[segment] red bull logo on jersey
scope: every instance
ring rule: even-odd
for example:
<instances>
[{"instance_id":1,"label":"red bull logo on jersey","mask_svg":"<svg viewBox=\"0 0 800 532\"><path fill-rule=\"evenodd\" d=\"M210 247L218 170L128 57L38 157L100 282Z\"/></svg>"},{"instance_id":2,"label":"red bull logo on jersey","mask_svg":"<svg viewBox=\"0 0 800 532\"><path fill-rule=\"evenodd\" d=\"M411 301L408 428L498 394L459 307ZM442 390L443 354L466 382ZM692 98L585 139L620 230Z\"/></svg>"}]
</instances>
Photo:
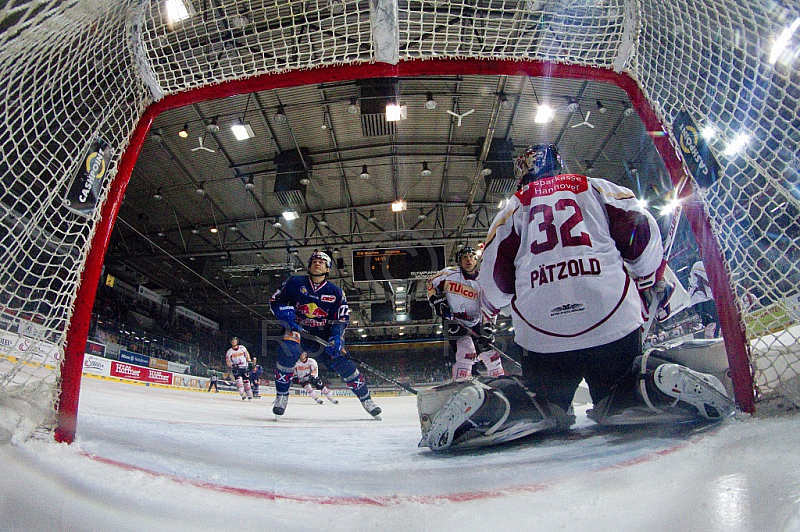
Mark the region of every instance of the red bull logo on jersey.
<instances>
[{"instance_id":1,"label":"red bull logo on jersey","mask_svg":"<svg viewBox=\"0 0 800 532\"><path fill-rule=\"evenodd\" d=\"M324 319L328 317L328 312L316 305L317 304L313 303L309 303L301 305L296 308L296 312L300 313L304 316L308 318Z\"/></svg>"},{"instance_id":2,"label":"red bull logo on jersey","mask_svg":"<svg viewBox=\"0 0 800 532\"><path fill-rule=\"evenodd\" d=\"M452 294L459 295L465 298L474 300L478 300L478 292L474 289L467 285L460 283L452 281L447 281L445 285L445 291Z\"/></svg>"}]
</instances>

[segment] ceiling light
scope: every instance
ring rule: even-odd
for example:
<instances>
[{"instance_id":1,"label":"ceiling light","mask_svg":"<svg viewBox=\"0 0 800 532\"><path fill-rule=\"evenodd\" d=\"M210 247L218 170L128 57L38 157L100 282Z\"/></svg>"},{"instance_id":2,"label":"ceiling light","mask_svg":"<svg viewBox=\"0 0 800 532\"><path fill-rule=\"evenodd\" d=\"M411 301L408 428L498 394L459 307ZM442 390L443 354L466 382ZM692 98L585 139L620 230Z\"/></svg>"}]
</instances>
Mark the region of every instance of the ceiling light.
<instances>
[{"instance_id":1,"label":"ceiling light","mask_svg":"<svg viewBox=\"0 0 800 532\"><path fill-rule=\"evenodd\" d=\"M775 41L769 57L769 64L775 64L787 46L793 34L800 26L800 17L797 17L790 26L784 29L779 37Z\"/></svg>"},{"instance_id":2,"label":"ceiling light","mask_svg":"<svg viewBox=\"0 0 800 532\"><path fill-rule=\"evenodd\" d=\"M426 100L425 107L430 110L432 110L436 108L437 104L438 103L434 100L432 92L428 92L426 96Z\"/></svg>"},{"instance_id":3,"label":"ceiling light","mask_svg":"<svg viewBox=\"0 0 800 532\"><path fill-rule=\"evenodd\" d=\"M241 141L249 139L255 137L254 133L250 124L244 124L240 122L231 126L231 130L237 140Z\"/></svg>"},{"instance_id":4,"label":"ceiling light","mask_svg":"<svg viewBox=\"0 0 800 532\"><path fill-rule=\"evenodd\" d=\"M487 167L483 167L481 171L481 175L485 177L486 177L492 174L492 169Z\"/></svg>"},{"instance_id":5,"label":"ceiling light","mask_svg":"<svg viewBox=\"0 0 800 532\"><path fill-rule=\"evenodd\" d=\"M714 127L710 126L705 126L701 131L701 135L703 139L709 140L713 139L716 134L716 131Z\"/></svg>"},{"instance_id":6,"label":"ceiling light","mask_svg":"<svg viewBox=\"0 0 800 532\"><path fill-rule=\"evenodd\" d=\"M299 214L297 211L293 210L287 210L282 213L282 215L286 221L290 221L294 220L298 218L299 218Z\"/></svg>"},{"instance_id":7,"label":"ceiling light","mask_svg":"<svg viewBox=\"0 0 800 532\"><path fill-rule=\"evenodd\" d=\"M204 188L203 183L202 181L196 190L196 193L201 196L203 196L207 193L206 192Z\"/></svg>"},{"instance_id":8,"label":"ceiling light","mask_svg":"<svg viewBox=\"0 0 800 532\"><path fill-rule=\"evenodd\" d=\"M248 179L244 186L248 190L252 190L255 186L254 182L254 178L251 174Z\"/></svg>"},{"instance_id":9,"label":"ceiling light","mask_svg":"<svg viewBox=\"0 0 800 532\"><path fill-rule=\"evenodd\" d=\"M151 134L151 139L158 143L162 142L163 138L163 130L162 128L158 128L152 133Z\"/></svg>"},{"instance_id":10,"label":"ceiling light","mask_svg":"<svg viewBox=\"0 0 800 532\"><path fill-rule=\"evenodd\" d=\"M282 226L278 219L276 219L272 222L272 226L277 229L277 228L281 228Z\"/></svg>"},{"instance_id":11,"label":"ceiling light","mask_svg":"<svg viewBox=\"0 0 800 532\"><path fill-rule=\"evenodd\" d=\"M552 121L555 114L555 112L549 105L545 104L538 105L537 113L535 117L535 123L543 124L544 123L548 123Z\"/></svg>"},{"instance_id":12,"label":"ceiling light","mask_svg":"<svg viewBox=\"0 0 800 532\"><path fill-rule=\"evenodd\" d=\"M320 220L319 220L318 224L323 227L328 227L329 224L328 223L326 219L326 215L323 213Z\"/></svg>"},{"instance_id":13,"label":"ceiling light","mask_svg":"<svg viewBox=\"0 0 800 532\"><path fill-rule=\"evenodd\" d=\"M237 226L232 224L229 227L230 230L236 232L238 231L238 227Z\"/></svg>"},{"instance_id":14,"label":"ceiling light","mask_svg":"<svg viewBox=\"0 0 800 532\"><path fill-rule=\"evenodd\" d=\"M391 207L393 212L400 212L406 210L407 206L406 202L402 200L396 200L396 201L392 203Z\"/></svg>"},{"instance_id":15,"label":"ceiling light","mask_svg":"<svg viewBox=\"0 0 800 532\"><path fill-rule=\"evenodd\" d=\"M599 112L602 114L606 113L608 111L607 110L604 106L600 100L597 100L596 104Z\"/></svg>"},{"instance_id":16,"label":"ceiling light","mask_svg":"<svg viewBox=\"0 0 800 532\"><path fill-rule=\"evenodd\" d=\"M422 220L426 219L427 215L425 213L423 208L421 207L418 215L418 219L421 220Z\"/></svg>"},{"instance_id":17,"label":"ceiling light","mask_svg":"<svg viewBox=\"0 0 800 532\"><path fill-rule=\"evenodd\" d=\"M573 113L578 111L579 109L579 105L577 101L573 98L569 97L567 97L567 101L568 103L567 107L568 111Z\"/></svg>"},{"instance_id":18,"label":"ceiling light","mask_svg":"<svg viewBox=\"0 0 800 532\"><path fill-rule=\"evenodd\" d=\"M309 180L311 179L306 176L304 176L299 181L301 185L305 185L305 186L309 185L311 181Z\"/></svg>"},{"instance_id":19,"label":"ceiling light","mask_svg":"<svg viewBox=\"0 0 800 532\"><path fill-rule=\"evenodd\" d=\"M500 103L500 108L505 111L507 111L511 109L513 105L511 101L510 102L505 94L501 94Z\"/></svg>"},{"instance_id":20,"label":"ceiling light","mask_svg":"<svg viewBox=\"0 0 800 532\"><path fill-rule=\"evenodd\" d=\"M209 230L211 233L215 234L219 231L218 230L216 226L212 226Z\"/></svg>"},{"instance_id":21,"label":"ceiling light","mask_svg":"<svg viewBox=\"0 0 800 532\"><path fill-rule=\"evenodd\" d=\"M159 187L155 193L153 195L153 199L156 200L163 200L162 189Z\"/></svg>"},{"instance_id":22,"label":"ceiling light","mask_svg":"<svg viewBox=\"0 0 800 532\"><path fill-rule=\"evenodd\" d=\"M625 117L632 115L634 111L633 107L629 104L625 103L623 107L624 107L623 113Z\"/></svg>"},{"instance_id":23,"label":"ceiling light","mask_svg":"<svg viewBox=\"0 0 800 532\"><path fill-rule=\"evenodd\" d=\"M164 231L159 231L157 234L158 236L163 238L165 235Z\"/></svg>"},{"instance_id":24,"label":"ceiling light","mask_svg":"<svg viewBox=\"0 0 800 532\"><path fill-rule=\"evenodd\" d=\"M386 105L385 113L386 115L386 120L389 122L404 120L407 118L407 105L400 105L396 103L391 103Z\"/></svg>"},{"instance_id":25,"label":"ceiling light","mask_svg":"<svg viewBox=\"0 0 800 532\"><path fill-rule=\"evenodd\" d=\"M475 218L475 213L470 210L466 215L466 219L470 220Z\"/></svg>"},{"instance_id":26,"label":"ceiling light","mask_svg":"<svg viewBox=\"0 0 800 532\"><path fill-rule=\"evenodd\" d=\"M421 175L425 177L427 177L431 175L431 171L428 166L428 162L423 162L422 165Z\"/></svg>"},{"instance_id":27,"label":"ceiling light","mask_svg":"<svg viewBox=\"0 0 800 532\"><path fill-rule=\"evenodd\" d=\"M333 254L338 255L340 254L340 252L339 248L335 248L332 250ZM354 321L353 323L355 323Z\"/></svg>"},{"instance_id":28,"label":"ceiling light","mask_svg":"<svg viewBox=\"0 0 800 532\"><path fill-rule=\"evenodd\" d=\"M374 223L377 219L375 215L374 209L370 209L370 214L368 220L370 222Z\"/></svg>"},{"instance_id":29,"label":"ceiling light","mask_svg":"<svg viewBox=\"0 0 800 532\"><path fill-rule=\"evenodd\" d=\"M370 175L368 171L367 165L363 165L362 168L362 170L360 174L360 178L363 179L369 179L370 177Z\"/></svg>"},{"instance_id":30,"label":"ceiling light","mask_svg":"<svg viewBox=\"0 0 800 532\"><path fill-rule=\"evenodd\" d=\"M740 133L728 146L724 151L724 155L728 156L732 156L736 154L743 149L749 140L749 136L745 134Z\"/></svg>"},{"instance_id":31,"label":"ceiling light","mask_svg":"<svg viewBox=\"0 0 800 532\"><path fill-rule=\"evenodd\" d=\"M184 2L181 0L167 0L165 4L166 14L167 12L168 25L172 25L176 22L189 18L194 10Z\"/></svg>"},{"instance_id":32,"label":"ceiling light","mask_svg":"<svg viewBox=\"0 0 800 532\"><path fill-rule=\"evenodd\" d=\"M183 126L183 128L178 132L178 136L182 138L187 138L189 134L188 131L188 123Z\"/></svg>"},{"instance_id":33,"label":"ceiling light","mask_svg":"<svg viewBox=\"0 0 800 532\"><path fill-rule=\"evenodd\" d=\"M273 116L274 121L277 123L281 124L286 123L287 119L285 113L283 105L279 105L274 115Z\"/></svg>"},{"instance_id":34,"label":"ceiling light","mask_svg":"<svg viewBox=\"0 0 800 532\"><path fill-rule=\"evenodd\" d=\"M359 111L358 102L357 98L353 97L351 97L347 109L348 113L353 115L358 114Z\"/></svg>"},{"instance_id":35,"label":"ceiling light","mask_svg":"<svg viewBox=\"0 0 800 532\"><path fill-rule=\"evenodd\" d=\"M206 131L210 133L215 133L219 131L220 129L217 123L217 119L215 116L210 123L206 125Z\"/></svg>"},{"instance_id":36,"label":"ceiling light","mask_svg":"<svg viewBox=\"0 0 800 532\"><path fill-rule=\"evenodd\" d=\"M200 231L199 228L195 227L192 227L190 231L191 231L192 234L199 234Z\"/></svg>"}]
</instances>

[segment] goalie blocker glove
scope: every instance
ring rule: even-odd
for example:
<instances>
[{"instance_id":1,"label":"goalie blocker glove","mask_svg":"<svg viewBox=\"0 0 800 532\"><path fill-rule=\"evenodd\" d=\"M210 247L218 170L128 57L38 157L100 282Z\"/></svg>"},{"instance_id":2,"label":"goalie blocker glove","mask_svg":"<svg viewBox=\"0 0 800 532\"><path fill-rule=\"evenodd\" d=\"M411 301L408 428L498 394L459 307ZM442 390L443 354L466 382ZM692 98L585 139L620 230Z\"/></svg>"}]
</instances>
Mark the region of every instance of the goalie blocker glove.
<instances>
[{"instance_id":1,"label":"goalie blocker glove","mask_svg":"<svg viewBox=\"0 0 800 532\"><path fill-rule=\"evenodd\" d=\"M671 317L670 300L675 290L675 285L665 280L661 280L655 281L655 274L647 277L638 279L636 281L637 288L646 310L648 313L654 302L656 312L655 317L660 323Z\"/></svg>"}]
</instances>

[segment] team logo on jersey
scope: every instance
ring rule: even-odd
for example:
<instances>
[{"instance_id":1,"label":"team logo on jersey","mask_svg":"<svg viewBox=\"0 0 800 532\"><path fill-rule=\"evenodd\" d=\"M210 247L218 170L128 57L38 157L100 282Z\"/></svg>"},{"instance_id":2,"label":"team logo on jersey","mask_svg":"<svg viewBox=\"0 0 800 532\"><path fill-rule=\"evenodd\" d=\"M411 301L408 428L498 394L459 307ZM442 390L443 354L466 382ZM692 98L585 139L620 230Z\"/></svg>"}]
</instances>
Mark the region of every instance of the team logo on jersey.
<instances>
[{"instance_id":1,"label":"team logo on jersey","mask_svg":"<svg viewBox=\"0 0 800 532\"><path fill-rule=\"evenodd\" d=\"M323 319L329 316L327 312L314 303L307 303L297 307L296 311L301 313L304 317L311 318Z\"/></svg>"},{"instance_id":2,"label":"team logo on jersey","mask_svg":"<svg viewBox=\"0 0 800 532\"><path fill-rule=\"evenodd\" d=\"M584 311L586 308L583 303L569 303L562 305L558 306L550 310L550 315L551 317L574 313Z\"/></svg>"},{"instance_id":3,"label":"team logo on jersey","mask_svg":"<svg viewBox=\"0 0 800 532\"><path fill-rule=\"evenodd\" d=\"M306 287L302 287L301 286L300 291L303 295L307 295L308 293Z\"/></svg>"},{"instance_id":4,"label":"team logo on jersey","mask_svg":"<svg viewBox=\"0 0 800 532\"><path fill-rule=\"evenodd\" d=\"M452 281L447 281L445 288L445 291L449 293L459 295L465 298L474 300L478 299L478 292L470 287L470 286Z\"/></svg>"},{"instance_id":5,"label":"team logo on jersey","mask_svg":"<svg viewBox=\"0 0 800 532\"><path fill-rule=\"evenodd\" d=\"M331 302L329 303L335 302L336 298L336 296L332 295L322 295L321 297L321 301L324 302Z\"/></svg>"}]
</instances>

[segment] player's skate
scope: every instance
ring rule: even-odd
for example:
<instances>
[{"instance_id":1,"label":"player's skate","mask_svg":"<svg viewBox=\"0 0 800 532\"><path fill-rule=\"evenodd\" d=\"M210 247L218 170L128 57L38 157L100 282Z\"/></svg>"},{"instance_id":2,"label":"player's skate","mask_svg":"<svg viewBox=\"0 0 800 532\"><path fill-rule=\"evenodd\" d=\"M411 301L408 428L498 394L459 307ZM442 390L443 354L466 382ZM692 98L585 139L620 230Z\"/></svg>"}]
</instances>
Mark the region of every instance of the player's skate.
<instances>
[{"instance_id":1,"label":"player's skate","mask_svg":"<svg viewBox=\"0 0 800 532\"><path fill-rule=\"evenodd\" d=\"M334 398L330 397L332 398L329 398L329 401L333 404L338 404L338 400Z\"/></svg>"},{"instance_id":2,"label":"player's skate","mask_svg":"<svg viewBox=\"0 0 800 532\"><path fill-rule=\"evenodd\" d=\"M474 381L453 395L435 415L427 432L423 427L423 436L418 446L440 451L453 447L465 448L486 446L514 440L534 433L568 427L572 423L565 418L561 424L555 416L547 415L543 411L527 393L520 383L510 378L500 378L488 382L493 386L489 386L479 381Z\"/></svg>"},{"instance_id":3,"label":"player's skate","mask_svg":"<svg viewBox=\"0 0 800 532\"><path fill-rule=\"evenodd\" d=\"M280 416L284 414L286 407L288 403L288 395L277 395L277 396L273 404L273 412L276 416Z\"/></svg>"},{"instance_id":4,"label":"player's skate","mask_svg":"<svg viewBox=\"0 0 800 532\"><path fill-rule=\"evenodd\" d=\"M684 402L693 406L702 418L713 420L723 419L732 416L735 412L735 403L726 394L724 386L715 376L695 371L681 365L669 363L658 366L653 375L654 382L659 391L670 397L675 398L679 402Z\"/></svg>"},{"instance_id":5,"label":"player's skate","mask_svg":"<svg viewBox=\"0 0 800 532\"><path fill-rule=\"evenodd\" d=\"M361 400L362 405L365 410L376 419L381 420L380 415L382 411L380 407L377 406L371 398L370 396L365 399Z\"/></svg>"},{"instance_id":6,"label":"player's skate","mask_svg":"<svg viewBox=\"0 0 800 532\"><path fill-rule=\"evenodd\" d=\"M321 405L323 404L323 400L321 398L317 397L315 399L316 403Z\"/></svg>"}]
</instances>

